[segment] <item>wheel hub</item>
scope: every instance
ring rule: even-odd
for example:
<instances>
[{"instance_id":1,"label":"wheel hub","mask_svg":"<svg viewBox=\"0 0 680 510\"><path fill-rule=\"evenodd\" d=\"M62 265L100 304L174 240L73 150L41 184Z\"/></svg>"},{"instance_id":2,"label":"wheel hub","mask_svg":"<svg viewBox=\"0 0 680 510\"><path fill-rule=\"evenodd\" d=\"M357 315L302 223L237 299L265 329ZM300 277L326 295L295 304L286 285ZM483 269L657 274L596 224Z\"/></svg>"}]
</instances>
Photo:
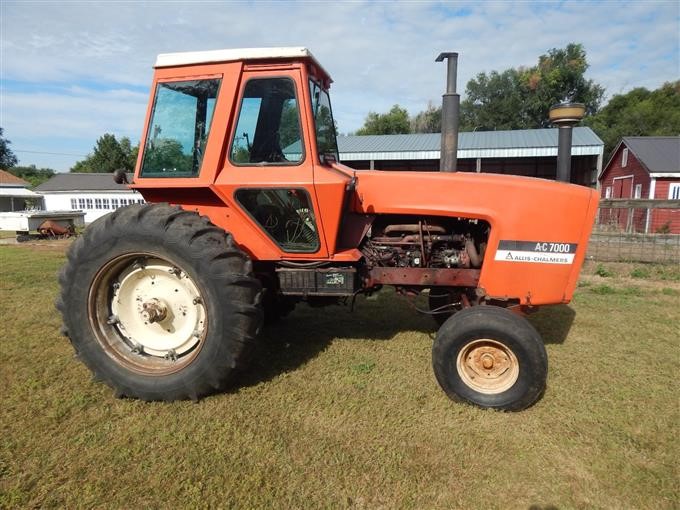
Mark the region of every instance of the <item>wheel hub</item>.
<instances>
[{"instance_id":1,"label":"wheel hub","mask_svg":"<svg viewBox=\"0 0 680 510\"><path fill-rule=\"evenodd\" d=\"M167 304L158 298L153 298L142 305L142 310L141 314L142 320L149 323L153 323L163 321L167 316Z\"/></svg>"},{"instance_id":2,"label":"wheel hub","mask_svg":"<svg viewBox=\"0 0 680 510\"><path fill-rule=\"evenodd\" d=\"M481 360L483 369L488 370L492 369L494 365L494 356L488 353L486 353L481 356Z\"/></svg>"},{"instance_id":3,"label":"wheel hub","mask_svg":"<svg viewBox=\"0 0 680 510\"><path fill-rule=\"evenodd\" d=\"M476 391L487 394L496 394L507 390L516 382L519 375L519 363L514 353L505 345L495 340L489 339L478 339L470 342L460 351L455 364L459 375L466 384Z\"/></svg>"},{"instance_id":4,"label":"wheel hub","mask_svg":"<svg viewBox=\"0 0 680 510\"><path fill-rule=\"evenodd\" d=\"M111 310L116 319L115 326L119 332L129 342L132 352L174 360L195 348L204 336L206 325L206 313L197 287L187 274L163 260L150 258L141 261L136 261L121 272L112 287Z\"/></svg>"}]
</instances>

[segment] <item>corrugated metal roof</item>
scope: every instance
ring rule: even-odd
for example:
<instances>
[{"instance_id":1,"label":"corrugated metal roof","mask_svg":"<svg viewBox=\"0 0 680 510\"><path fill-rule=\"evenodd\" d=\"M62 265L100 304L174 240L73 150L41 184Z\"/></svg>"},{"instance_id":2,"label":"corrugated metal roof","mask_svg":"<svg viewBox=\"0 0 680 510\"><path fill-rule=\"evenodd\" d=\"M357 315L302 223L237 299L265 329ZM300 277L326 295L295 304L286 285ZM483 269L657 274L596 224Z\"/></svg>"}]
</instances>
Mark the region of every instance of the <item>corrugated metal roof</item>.
<instances>
[{"instance_id":1,"label":"corrugated metal roof","mask_svg":"<svg viewBox=\"0 0 680 510\"><path fill-rule=\"evenodd\" d=\"M473 132L460 132L458 143L458 157L463 158L492 157L523 157L556 155L558 142L558 128L550 129L516 130ZM376 135L356 136L338 136L338 145L341 160L378 159L438 159L441 145L441 137L439 133L425 134ZM573 131L572 155L597 154L603 153L604 142L588 127L576 127Z\"/></svg>"},{"instance_id":2,"label":"corrugated metal roof","mask_svg":"<svg viewBox=\"0 0 680 510\"><path fill-rule=\"evenodd\" d=\"M635 155L638 160L647 168L650 173L675 173L680 172L680 136L668 136L664 137L624 137L623 142Z\"/></svg>"},{"instance_id":3,"label":"corrugated metal roof","mask_svg":"<svg viewBox=\"0 0 680 510\"><path fill-rule=\"evenodd\" d=\"M34 190L39 192L60 191L124 191L129 189L125 184L118 184L114 182L112 173L58 173L45 182L37 186ZM128 180L132 181L132 174L128 174Z\"/></svg>"}]
</instances>

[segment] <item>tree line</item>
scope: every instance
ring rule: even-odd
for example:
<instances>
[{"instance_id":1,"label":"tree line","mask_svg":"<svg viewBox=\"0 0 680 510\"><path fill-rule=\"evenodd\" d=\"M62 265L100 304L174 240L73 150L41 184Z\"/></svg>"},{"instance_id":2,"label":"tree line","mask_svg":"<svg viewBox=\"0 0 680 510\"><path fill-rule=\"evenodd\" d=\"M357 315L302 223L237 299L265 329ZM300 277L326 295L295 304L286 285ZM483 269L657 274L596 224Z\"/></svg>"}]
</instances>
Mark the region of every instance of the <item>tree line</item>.
<instances>
[{"instance_id":1,"label":"tree line","mask_svg":"<svg viewBox=\"0 0 680 510\"><path fill-rule=\"evenodd\" d=\"M678 135L680 131L680 81L665 83L657 89L636 88L624 94L615 94L603 107L604 87L585 77L588 67L586 51L581 44L572 43L563 48L554 48L539 57L536 65L478 74L468 81L460 110L460 131L477 131L527 129L549 127L548 112L552 105L565 101L583 103L586 107L586 115L583 124L592 128L605 144L605 157L609 156L622 136L651 136ZM387 113L369 112L362 127L354 133L359 135L405 134L414 133L438 133L441 129L441 107L430 103L425 110L412 114L396 103ZM70 172L111 172L120 168L133 172L136 163L139 145L133 145L128 137L117 138L108 132L97 140L91 153L72 167ZM36 185L54 175L53 169L19 165L0 126L0 167Z\"/></svg>"},{"instance_id":2,"label":"tree line","mask_svg":"<svg viewBox=\"0 0 680 510\"><path fill-rule=\"evenodd\" d=\"M588 66L586 53L582 45L573 43L561 49L554 48L538 58L537 64L529 68L520 67L478 74L466 84L465 99L460 103L460 131L477 131L549 128L548 111L552 105L562 102L578 102L586 105L586 116L583 123L591 128L605 143L605 156L609 155L622 136L652 136L675 135L680 134L680 81L668 83L653 91L643 88L636 88L625 94L614 95L603 107L604 87L585 77ZM397 103L386 113L369 112L362 127L355 134L362 135L425 133L437 133L441 131L441 107L430 103L425 110L412 115Z\"/></svg>"},{"instance_id":3,"label":"tree line","mask_svg":"<svg viewBox=\"0 0 680 510\"><path fill-rule=\"evenodd\" d=\"M126 137L118 139L112 134L107 133L97 140L91 153L71 167L70 172L97 173L109 173L122 168L129 172L134 171L139 145L132 146L130 139ZM3 137L3 128L0 126L0 168L26 181L34 187L44 182L57 173L52 168L38 168L34 165L23 166L18 164L18 159L11 149L11 141Z\"/></svg>"}]
</instances>

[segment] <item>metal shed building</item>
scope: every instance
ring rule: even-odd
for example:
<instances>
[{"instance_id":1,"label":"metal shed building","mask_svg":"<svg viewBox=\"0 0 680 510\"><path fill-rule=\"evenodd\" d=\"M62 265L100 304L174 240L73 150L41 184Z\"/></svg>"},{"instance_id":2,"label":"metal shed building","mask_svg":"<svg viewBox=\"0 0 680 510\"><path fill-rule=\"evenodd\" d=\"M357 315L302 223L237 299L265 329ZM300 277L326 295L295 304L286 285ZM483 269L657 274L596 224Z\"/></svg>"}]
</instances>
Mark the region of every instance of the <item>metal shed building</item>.
<instances>
[{"instance_id":1,"label":"metal shed building","mask_svg":"<svg viewBox=\"0 0 680 510\"><path fill-rule=\"evenodd\" d=\"M517 130L477 132L460 132L458 146L458 171L499 173L555 179L558 138L558 129ZM441 139L439 133L423 134L349 136L337 137L341 161L348 166L358 169L434 171L439 170L440 147ZM602 168L604 148L604 142L588 127L575 127L573 133L572 156L572 183L595 187Z\"/></svg>"}]
</instances>

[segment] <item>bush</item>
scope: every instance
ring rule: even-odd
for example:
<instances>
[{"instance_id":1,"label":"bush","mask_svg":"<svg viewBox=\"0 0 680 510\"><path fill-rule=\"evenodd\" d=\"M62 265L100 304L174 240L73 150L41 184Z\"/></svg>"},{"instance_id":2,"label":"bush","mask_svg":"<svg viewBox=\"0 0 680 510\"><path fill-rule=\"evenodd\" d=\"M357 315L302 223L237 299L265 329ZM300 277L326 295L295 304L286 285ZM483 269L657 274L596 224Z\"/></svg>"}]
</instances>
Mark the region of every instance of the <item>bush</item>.
<instances>
[{"instance_id":1,"label":"bush","mask_svg":"<svg viewBox=\"0 0 680 510\"><path fill-rule=\"evenodd\" d=\"M598 265L595 270L595 274L601 277L605 277L605 278L614 276L614 273L610 270L605 267L601 264L598 264Z\"/></svg>"},{"instance_id":2,"label":"bush","mask_svg":"<svg viewBox=\"0 0 680 510\"><path fill-rule=\"evenodd\" d=\"M601 295L611 295L616 293L615 289L607 285L597 285L599 286L592 287L591 290L593 293Z\"/></svg>"},{"instance_id":3,"label":"bush","mask_svg":"<svg viewBox=\"0 0 680 510\"><path fill-rule=\"evenodd\" d=\"M648 269L644 268L635 268L631 271L630 276L633 278L649 278L650 276L650 272Z\"/></svg>"}]
</instances>

